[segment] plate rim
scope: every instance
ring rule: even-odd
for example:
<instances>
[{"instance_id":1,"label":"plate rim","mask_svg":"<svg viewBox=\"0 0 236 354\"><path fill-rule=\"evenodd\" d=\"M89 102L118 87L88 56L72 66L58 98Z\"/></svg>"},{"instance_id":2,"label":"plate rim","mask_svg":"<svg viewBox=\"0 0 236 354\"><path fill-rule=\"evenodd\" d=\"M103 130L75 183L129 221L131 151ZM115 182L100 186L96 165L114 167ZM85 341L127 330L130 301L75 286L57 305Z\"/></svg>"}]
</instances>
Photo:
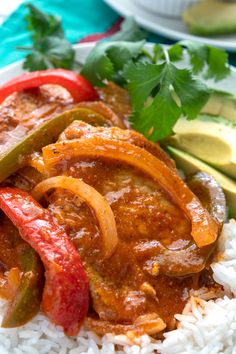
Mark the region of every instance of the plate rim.
<instances>
[{"instance_id":1,"label":"plate rim","mask_svg":"<svg viewBox=\"0 0 236 354\"><path fill-rule=\"evenodd\" d=\"M2 68L0 68L0 85L7 81L7 80L2 81L1 79L2 75L7 76L6 73L10 73L15 70L23 72L22 66L24 59L21 59L9 64ZM74 44L73 47L76 53L76 57L79 58L79 54L78 51L81 50L85 52L88 52L83 56L87 56L88 55L90 50L99 42L96 41L92 41L94 42L80 43ZM146 44L145 42L145 47L151 49L154 44L156 43L148 42Z\"/></svg>"},{"instance_id":2,"label":"plate rim","mask_svg":"<svg viewBox=\"0 0 236 354\"><path fill-rule=\"evenodd\" d=\"M215 46L232 52L236 52L236 39L235 44L228 42L224 40L220 40L197 36L187 33L176 30L170 29L161 25L151 22L145 18L141 17L140 15L136 15L132 12L130 8L129 9L130 3L134 8L139 6L132 1L134 0L125 0L125 5L124 4L124 0L120 1L114 0L102 0L115 11L124 16L134 16L138 24L144 28L157 34L166 36L170 39L175 40L180 40L184 39L189 40L194 40L206 44ZM142 11L144 15L150 13L142 7Z\"/></svg>"},{"instance_id":3,"label":"plate rim","mask_svg":"<svg viewBox=\"0 0 236 354\"><path fill-rule=\"evenodd\" d=\"M209 87L217 89L223 91L230 92L236 96L236 85L234 84L236 80L236 67L231 66L231 75L223 80L216 82L213 80L206 80ZM22 65L24 60L20 60L10 64L0 69L0 85L15 77L23 72ZM87 43L80 43L73 45L74 50L75 48L77 58L80 59L80 51L82 55L82 62L86 57L89 53L91 49L95 46L97 42L91 42ZM148 42L145 44L145 48L150 50L156 43Z\"/></svg>"}]
</instances>

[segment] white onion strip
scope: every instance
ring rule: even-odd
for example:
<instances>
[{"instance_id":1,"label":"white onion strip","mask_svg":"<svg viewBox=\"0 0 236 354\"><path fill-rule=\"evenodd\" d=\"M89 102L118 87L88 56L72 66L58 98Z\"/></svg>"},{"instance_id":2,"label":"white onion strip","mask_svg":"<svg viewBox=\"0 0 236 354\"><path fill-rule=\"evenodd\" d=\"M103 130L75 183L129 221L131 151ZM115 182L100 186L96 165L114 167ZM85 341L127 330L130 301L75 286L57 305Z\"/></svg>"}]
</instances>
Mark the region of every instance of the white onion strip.
<instances>
[{"instance_id":1,"label":"white onion strip","mask_svg":"<svg viewBox=\"0 0 236 354\"><path fill-rule=\"evenodd\" d=\"M152 178L161 185L161 186L170 196L185 214L189 219L192 225L192 229L191 234L198 247L202 247L212 243L216 240L219 230L218 225L211 217L201 204L199 200L175 172L166 166L164 162L155 157L144 149L125 141L121 141L94 136L95 137L83 138L60 142L46 146L42 150L46 168L51 169L61 161L67 161L73 157L77 157L81 158L86 157L98 158L99 157L111 159L126 163L138 169Z\"/></svg>"},{"instance_id":2,"label":"white onion strip","mask_svg":"<svg viewBox=\"0 0 236 354\"><path fill-rule=\"evenodd\" d=\"M95 214L100 228L102 239L102 250L104 258L108 258L112 255L115 250L118 243L118 240L116 224L113 212L110 206L104 197L95 189L81 180L75 178L63 176L58 176L49 178L39 183L32 191L32 195L36 200L40 200L47 191L53 188L63 188L68 190L75 194L80 198L86 202L93 210Z\"/></svg>"}]
</instances>

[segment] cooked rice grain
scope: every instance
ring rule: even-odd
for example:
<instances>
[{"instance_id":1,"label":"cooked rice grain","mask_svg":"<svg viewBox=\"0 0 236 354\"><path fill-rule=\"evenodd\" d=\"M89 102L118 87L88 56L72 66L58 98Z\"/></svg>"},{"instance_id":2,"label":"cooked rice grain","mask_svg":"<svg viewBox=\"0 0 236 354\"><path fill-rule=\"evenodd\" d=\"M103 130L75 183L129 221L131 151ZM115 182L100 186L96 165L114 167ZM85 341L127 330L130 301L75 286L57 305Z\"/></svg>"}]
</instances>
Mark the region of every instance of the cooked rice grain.
<instances>
[{"instance_id":1,"label":"cooked rice grain","mask_svg":"<svg viewBox=\"0 0 236 354\"><path fill-rule=\"evenodd\" d=\"M230 298L232 293L236 296L236 221L232 219L229 223L225 224L218 242L218 252L217 256L219 260L211 265L213 272L214 279L224 287L225 292L228 295L221 299L206 301L202 299L207 298L210 293L206 289L202 289L192 292L193 295L183 311L183 313L175 316L179 322L178 329L165 334L165 339L158 347L162 354L236 354L236 299Z\"/></svg>"},{"instance_id":2,"label":"cooked rice grain","mask_svg":"<svg viewBox=\"0 0 236 354\"><path fill-rule=\"evenodd\" d=\"M53 325L43 314L38 314L33 320L22 327L10 329L0 328L0 354L85 354L110 354L117 353L122 354L150 354L155 352L157 344L151 337L145 335L132 341L124 335L118 335L106 334L103 338L99 338L95 333L82 329L77 337L66 337L61 327ZM1 300L0 303L0 323L2 320L2 314L4 313L6 306L6 302Z\"/></svg>"},{"instance_id":3,"label":"cooked rice grain","mask_svg":"<svg viewBox=\"0 0 236 354\"><path fill-rule=\"evenodd\" d=\"M227 292L232 292L236 296L236 220L230 220L230 222L224 225L221 235L218 241L218 252L217 256L218 260L211 265L213 272L214 278L216 282L222 285Z\"/></svg>"},{"instance_id":4,"label":"cooked rice grain","mask_svg":"<svg viewBox=\"0 0 236 354\"><path fill-rule=\"evenodd\" d=\"M165 334L165 340L158 347L162 354L236 354L236 299L230 299L225 296L224 299L211 300L207 302L198 298L191 298L191 305L189 314L181 315L176 315L176 319L180 321L178 329Z\"/></svg>"},{"instance_id":5,"label":"cooked rice grain","mask_svg":"<svg viewBox=\"0 0 236 354\"><path fill-rule=\"evenodd\" d=\"M50 323L44 315L40 314L34 318L31 322L19 328L9 329L0 328L0 354L98 354L149 354L159 352L163 354L236 354L236 299L230 299L227 295L222 299L204 301L211 297L215 297L207 289L203 288L197 291L191 292L191 298L182 314L178 314L175 316L178 321L178 329L165 334L165 338L162 343L155 341L150 337L145 335L132 341L124 335L117 335L107 334L103 338L99 338L95 333L82 329L78 337L66 337L61 328ZM232 221L224 226L219 242L218 251L220 256L219 261L212 264L215 280L223 285L228 295L231 291L236 297L236 222ZM5 301L0 301L0 322L6 306Z\"/></svg>"}]
</instances>

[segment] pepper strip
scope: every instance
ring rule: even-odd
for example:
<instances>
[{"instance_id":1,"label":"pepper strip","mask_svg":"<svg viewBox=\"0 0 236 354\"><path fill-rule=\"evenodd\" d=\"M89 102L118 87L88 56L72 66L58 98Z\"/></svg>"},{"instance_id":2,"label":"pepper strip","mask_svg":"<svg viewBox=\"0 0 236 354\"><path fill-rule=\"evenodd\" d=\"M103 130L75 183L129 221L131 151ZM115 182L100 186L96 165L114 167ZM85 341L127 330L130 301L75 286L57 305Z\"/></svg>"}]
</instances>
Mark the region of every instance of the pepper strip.
<instances>
[{"instance_id":1,"label":"pepper strip","mask_svg":"<svg viewBox=\"0 0 236 354\"><path fill-rule=\"evenodd\" d=\"M0 207L18 229L21 236L28 243L38 252L46 270L45 277L45 284L42 302L43 309L50 319L57 324L62 326L68 335L76 335L87 313L89 298L89 287L88 280L81 263L80 257L73 244L65 233L54 221L50 213L44 209L27 193L19 189L5 187L7 188L0 188Z\"/></svg>"},{"instance_id":2,"label":"pepper strip","mask_svg":"<svg viewBox=\"0 0 236 354\"><path fill-rule=\"evenodd\" d=\"M65 161L73 157L91 157L95 158L100 157L121 161L137 168L160 184L178 206L188 217L191 222L192 226L191 234L198 247L202 247L213 243L217 238L219 229L218 225L211 217L208 212L204 209L199 200L192 192L178 175L161 161L145 150L127 142L123 141L114 140L96 136L96 137L83 138L76 140L60 142L47 146L43 148L43 155L45 163L49 168L54 166L61 161Z\"/></svg>"},{"instance_id":3,"label":"pepper strip","mask_svg":"<svg viewBox=\"0 0 236 354\"><path fill-rule=\"evenodd\" d=\"M77 102L97 99L98 95L96 91L90 83L82 76L72 71L63 69L50 69L46 70L24 73L14 78L6 83L0 87L0 104L10 95L15 92L19 92L24 90L38 87L42 85L49 84L53 84L63 86L71 95L74 101Z\"/></svg>"},{"instance_id":4,"label":"pepper strip","mask_svg":"<svg viewBox=\"0 0 236 354\"><path fill-rule=\"evenodd\" d=\"M39 258L35 251L26 243L22 243L18 245L16 251L20 269L23 273L22 278L21 276L20 284L13 299L9 304L5 314L4 315L1 326L7 328L17 327L23 325L29 321L38 313L40 306L42 296L43 282L43 268Z\"/></svg>"},{"instance_id":5,"label":"pepper strip","mask_svg":"<svg viewBox=\"0 0 236 354\"><path fill-rule=\"evenodd\" d=\"M12 270L17 268L22 274L19 281L19 285L13 293L13 296L8 304L8 306L3 318L1 326L7 328L20 326L31 320L37 313L40 307L42 296L44 276L43 277L44 269L38 255L20 236L18 231L10 221L6 217L1 218L0 239L0 259L3 265ZM0 286L1 295L2 297L2 289Z\"/></svg>"},{"instance_id":6,"label":"pepper strip","mask_svg":"<svg viewBox=\"0 0 236 354\"><path fill-rule=\"evenodd\" d=\"M35 199L40 201L45 193L49 190L53 188L61 188L69 190L83 200L92 208L94 212L100 227L102 239L102 246L103 254L104 258L109 258L114 252L116 248L118 243L117 230L114 215L110 206L104 197L95 189L86 183L81 180L75 178L63 176L58 176L56 177L52 177L42 181L33 189L32 194Z\"/></svg>"},{"instance_id":7,"label":"pepper strip","mask_svg":"<svg viewBox=\"0 0 236 354\"><path fill-rule=\"evenodd\" d=\"M0 182L1 182L10 175L15 172L19 168L24 166L24 157L32 153L32 152L40 150L44 146L49 144L53 142L58 138L59 134L65 130L67 126L75 120L82 120L95 125L103 125L109 122L102 116L98 114L92 110L79 107L62 113L47 121L20 141L5 151L1 152L0 157Z\"/></svg>"}]
</instances>

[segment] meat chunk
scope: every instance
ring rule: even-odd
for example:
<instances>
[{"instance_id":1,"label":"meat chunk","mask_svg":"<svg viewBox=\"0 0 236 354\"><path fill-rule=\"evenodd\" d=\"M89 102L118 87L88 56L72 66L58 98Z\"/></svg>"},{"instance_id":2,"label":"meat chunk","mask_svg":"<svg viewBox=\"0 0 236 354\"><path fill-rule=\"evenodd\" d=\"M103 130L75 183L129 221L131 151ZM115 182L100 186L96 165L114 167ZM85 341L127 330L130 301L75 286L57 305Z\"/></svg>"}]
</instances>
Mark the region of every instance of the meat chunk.
<instances>
[{"instance_id":1,"label":"meat chunk","mask_svg":"<svg viewBox=\"0 0 236 354\"><path fill-rule=\"evenodd\" d=\"M79 252L90 281L91 305L91 326L98 320L105 325L93 327L101 334L109 328L117 332L136 327L145 328L143 322L152 321L156 322L156 329L149 329L151 334L163 330L166 323L169 329L173 327L173 315L182 311L188 296L188 290L196 286L198 277L205 265L214 246L198 248L192 238L190 221L168 193L152 178L126 163L102 157L72 157L67 160L60 161L52 171L47 171L48 176L65 174L82 180L97 190L109 203L115 218L119 242L115 252L111 258L104 259L101 250L101 238L99 226L92 210L84 203L67 190L59 188L47 195L48 208L58 222L70 236ZM15 94L8 98L0 108L1 117L0 124L0 144L5 144L19 127L24 127L21 131L23 135L62 111L72 108L70 97L64 90L57 87L47 86L38 89ZM131 129L125 130L114 127L95 127L76 120L59 136L59 142L73 141L95 137L103 137L111 141L123 141L147 151L163 162L173 173L177 173L174 163L159 146L148 141L141 135ZM109 107L100 102L79 103L80 107L90 107L109 118L112 125L129 128L128 117L131 112L129 98L126 91L111 83L105 87L99 89L100 97ZM22 188L29 190L44 176L33 173L28 167L27 173L24 168L16 174L15 181L10 178L10 183L21 184ZM24 178L22 182L21 173Z\"/></svg>"},{"instance_id":2,"label":"meat chunk","mask_svg":"<svg viewBox=\"0 0 236 354\"><path fill-rule=\"evenodd\" d=\"M194 277L189 276L193 273L199 273L204 267L210 250L206 248L201 249L196 246L192 238L190 222L180 209L158 183L134 168L123 163L100 158L72 158L56 165L53 174L59 175L64 174L81 179L93 187L106 198L110 205L115 217L119 241L115 254L108 260L103 259L100 250L100 231L92 212L85 204L77 200L70 192L58 189L48 196L49 208L60 224L64 226L74 242L80 254L89 277L92 303L93 308L101 320L117 324L133 324L141 315L156 313L167 323L171 323L174 313L182 311L186 298L187 289L193 287ZM82 122L76 121L58 138L60 142L95 136L104 136L112 140L123 140L147 150L161 160L176 172L174 164L164 152L158 146L149 142L139 134L130 130L124 130L117 128L93 127ZM188 278L175 278L180 275L188 275Z\"/></svg>"},{"instance_id":3,"label":"meat chunk","mask_svg":"<svg viewBox=\"0 0 236 354\"><path fill-rule=\"evenodd\" d=\"M26 128L20 132L24 135L30 130L40 125L46 120L63 111L73 108L72 99L69 93L62 87L55 85L45 85L37 89L32 89L12 94L0 106L0 145L6 143L10 137L20 133L16 128L20 126ZM128 94L125 90L111 83L106 87L99 89L99 92L103 101L109 105L106 107L100 102L95 103L91 109L103 113L114 116L114 125L122 125L123 128L128 125L127 121L131 111ZM85 107L91 107L89 102L79 103L78 106ZM112 110L108 107L114 108L114 113ZM115 93L112 99L112 92Z\"/></svg>"},{"instance_id":4,"label":"meat chunk","mask_svg":"<svg viewBox=\"0 0 236 354\"><path fill-rule=\"evenodd\" d=\"M128 92L124 89L117 85L112 82L108 82L107 86L102 87L98 87L97 90L102 101L104 101L119 117L124 123L127 128L129 128L130 124L128 119L132 111L130 102L130 98Z\"/></svg>"},{"instance_id":5,"label":"meat chunk","mask_svg":"<svg viewBox=\"0 0 236 354\"><path fill-rule=\"evenodd\" d=\"M39 89L33 89L16 93L8 97L0 107L0 144L4 144L8 140L10 132L13 132L18 125L26 127L26 132L34 127L43 123L47 117L52 115L55 112L59 112L72 102L70 97L66 90L63 89L58 86L46 85Z\"/></svg>"}]
</instances>

